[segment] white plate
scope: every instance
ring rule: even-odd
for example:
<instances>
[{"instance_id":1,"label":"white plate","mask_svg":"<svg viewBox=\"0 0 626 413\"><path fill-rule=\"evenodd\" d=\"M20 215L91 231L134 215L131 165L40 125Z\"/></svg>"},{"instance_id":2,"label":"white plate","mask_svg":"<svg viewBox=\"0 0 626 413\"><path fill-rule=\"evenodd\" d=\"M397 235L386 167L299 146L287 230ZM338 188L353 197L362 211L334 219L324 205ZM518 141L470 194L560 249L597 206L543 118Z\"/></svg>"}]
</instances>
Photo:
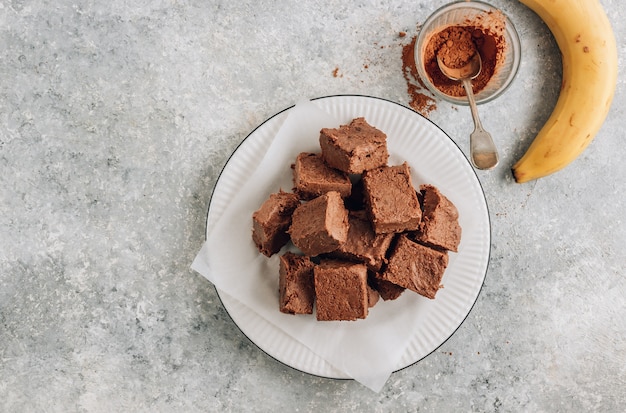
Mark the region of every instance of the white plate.
<instances>
[{"instance_id":1,"label":"white plate","mask_svg":"<svg viewBox=\"0 0 626 413\"><path fill-rule=\"evenodd\" d=\"M389 165L407 161L411 167L414 184L429 183L438 187L459 209L459 219L463 232L458 254L452 254L443 279L444 287L434 300L427 300L427 316L421 317L420 326L393 370L402 369L424 358L447 340L463 322L477 299L485 278L490 252L490 223L485 197L475 172L460 149L444 132L431 122L409 108L383 99L364 96L347 95L324 97L312 100L314 104L346 123L357 117L364 117L370 123L387 134L390 156ZM309 374L332 378L348 378L343 372L339 371L299 342L249 308L218 289L218 294L226 310L243 333L262 350L282 363ZM271 117L250 133L232 155L220 175L211 198L207 221L207 236L212 225L225 209L231 199L260 161L265 148L269 145L292 108L288 108Z\"/></svg>"}]
</instances>

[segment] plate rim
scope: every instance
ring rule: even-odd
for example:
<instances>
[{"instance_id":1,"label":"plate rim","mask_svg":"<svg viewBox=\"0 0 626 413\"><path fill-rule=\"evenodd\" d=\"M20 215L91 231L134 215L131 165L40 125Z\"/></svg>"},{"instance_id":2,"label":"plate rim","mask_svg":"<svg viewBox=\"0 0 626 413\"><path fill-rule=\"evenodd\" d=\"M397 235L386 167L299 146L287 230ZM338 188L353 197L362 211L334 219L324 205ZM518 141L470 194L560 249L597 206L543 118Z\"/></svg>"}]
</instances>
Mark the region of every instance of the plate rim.
<instances>
[{"instance_id":1,"label":"plate rim","mask_svg":"<svg viewBox=\"0 0 626 413\"><path fill-rule=\"evenodd\" d=\"M427 121L435 127L453 143L469 165L480 189L486 212L488 228L487 234L489 245L487 253L485 270L475 298L463 318L444 340L429 352L418 359L392 372L396 373L415 365L435 352L449 340L465 322L474 308L480 296L486 280L491 259L492 223L489 207L481 180L465 154L456 142L437 124L412 108L389 99L372 95L358 94L332 94L307 99L313 101L336 98L361 98L378 100L398 106L403 109L407 110ZM297 104L292 104L266 118L249 132L234 148L223 165L215 181L209 200L205 217L205 242L208 236L209 217L216 188L224 171L242 145L260 128L273 119L294 108ZM335 380L354 380L348 377L337 377L305 371L291 365L277 358L262 348L250 337L245 333L229 312L222 298L221 291L213 285L221 305L232 322L248 341L263 353L283 365L293 370L316 377Z\"/></svg>"}]
</instances>

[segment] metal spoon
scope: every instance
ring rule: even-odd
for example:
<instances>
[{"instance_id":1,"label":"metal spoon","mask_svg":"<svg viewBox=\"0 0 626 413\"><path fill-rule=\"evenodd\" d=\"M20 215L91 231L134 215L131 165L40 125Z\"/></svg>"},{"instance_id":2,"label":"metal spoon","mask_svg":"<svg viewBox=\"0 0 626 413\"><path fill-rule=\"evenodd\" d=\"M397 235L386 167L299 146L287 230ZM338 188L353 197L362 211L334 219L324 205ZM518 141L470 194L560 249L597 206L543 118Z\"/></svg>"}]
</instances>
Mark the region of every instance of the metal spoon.
<instances>
[{"instance_id":1,"label":"metal spoon","mask_svg":"<svg viewBox=\"0 0 626 413\"><path fill-rule=\"evenodd\" d=\"M457 81L461 81L466 92L468 99L475 127L470 137L470 150L471 160L474 166L478 169L486 170L494 168L498 164L499 158L497 150L493 140L490 134L484 130L480 121L476 104L472 89L471 80L477 77L480 73L482 69L482 62L479 53L475 53L467 65L457 69L450 68L446 66L439 56L437 56L437 62L440 69L444 75L453 80Z\"/></svg>"}]
</instances>

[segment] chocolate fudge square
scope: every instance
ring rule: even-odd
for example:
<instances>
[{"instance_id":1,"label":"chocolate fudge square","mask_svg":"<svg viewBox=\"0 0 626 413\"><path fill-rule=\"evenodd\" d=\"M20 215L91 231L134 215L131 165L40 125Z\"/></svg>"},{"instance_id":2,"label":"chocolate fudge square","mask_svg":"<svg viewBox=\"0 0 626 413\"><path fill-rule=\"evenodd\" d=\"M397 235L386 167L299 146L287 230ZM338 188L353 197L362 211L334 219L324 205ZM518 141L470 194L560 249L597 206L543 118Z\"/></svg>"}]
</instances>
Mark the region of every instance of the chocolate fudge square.
<instances>
[{"instance_id":1,"label":"chocolate fudge square","mask_svg":"<svg viewBox=\"0 0 626 413\"><path fill-rule=\"evenodd\" d=\"M368 307L370 308L374 307L379 300L380 299L380 295L378 291L373 288L368 284L367 288L368 290Z\"/></svg>"},{"instance_id":2,"label":"chocolate fudge square","mask_svg":"<svg viewBox=\"0 0 626 413\"><path fill-rule=\"evenodd\" d=\"M421 208L412 181L408 164L406 162L401 165L393 166L386 166L367 171L363 175L364 194L366 205L375 233L405 232L418 229L421 219Z\"/></svg>"},{"instance_id":3,"label":"chocolate fudge square","mask_svg":"<svg viewBox=\"0 0 626 413\"><path fill-rule=\"evenodd\" d=\"M346 241L348 232L348 213L339 192L331 191L297 207L292 216L292 224L288 231L294 245L306 255L313 256L334 251Z\"/></svg>"},{"instance_id":4,"label":"chocolate fudge square","mask_svg":"<svg viewBox=\"0 0 626 413\"><path fill-rule=\"evenodd\" d=\"M381 278L379 273L375 273L369 277L369 284L372 288L378 292L380 297L385 301L394 300L400 297L400 295L407 289L391 282L385 280Z\"/></svg>"},{"instance_id":5,"label":"chocolate fudge square","mask_svg":"<svg viewBox=\"0 0 626 413\"><path fill-rule=\"evenodd\" d=\"M309 257L295 254L292 252L287 252L280 257L279 268L279 308L281 312L291 314L312 314L315 295L313 273L314 264Z\"/></svg>"},{"instance_id":6,"label":"chocolate fudge square","mask_svg":"<svg viewBox=\"0 0 626 413\"><path fill-rule=\"evenodd\" d=\"M387 139L386 134L367 123L363 117L352 120L349 125L343 125L338 128L323 128L320 133L320 145L325 162L330 166L350 174L359 174L367 170L386 165L388 160Z\"/></svg>"},{"instance_id":7,"label":"chocolate fudge square","mask_svg":"<svg viewBox=\"0 0 626 413\"><path fill-rule=\"evenodd\" d=\"M415 235L416 239L422 243L458 253L458 246L460 242L462 230L458 222L458 211L455 205L434 186L430 185L421 185L420 190L423 201L423 207L422 220L420 224L419 229Z\"/></svg>"},{"instance_id":8,"label":"chocolate fudge square","mask_svg":"<svg viewBox=\"0 0 626 413\"><path fill-rule=\"evenodd\" d=\"M316 153L300 153L297 157L293 167L294 192L303 200L309 200L321 195L332 190L339 192L344 199L350 196L352 184L348 175L345 173L329 166L325 163L321 155Z\"/></svg>"},{"instance_id":9,"label":"chocolate fudge square","mask_svg":"<svg viewBox=\"0 0 626 413\"><path fill-rule=\"evenodd\" d=\"M350 321L367 318L369 304L369 294L367 282L367 269L364 264L335 260L324 260L314 267L314 279L316 299L316 316L318 321L337 321L341 320Z\"/></svg>"},{"instance_id":10,"label":"chocolate fudge square","mask_svg":"<svg viewBox=\"0 0 626 413\"><path fill-rule=\"evenodd\" d=\"M268 257L279 251L289 240L289 236L287 232L291 224L291 217L293 212L300 203L298 196L292 193L284 192L282 190L277 193L273 193L264 202L258 210L253 213L253 220L252 237L255 244L260 252Z\"/></svg>"},{"instance_id":11,"label":"chocolate fudge square","mask_svg":"<svg viewBox=\"0 0 626 413\"><path fill-rule=\"evenodd\" d=\"M411 290L427 298L434 299L437 292L441 286L441 281L445 270L448 264L448 257L447 252L438 250L422 245L410 240L405 234L400 235L397 243L389 259L389 262L384 272L381 274L381 278L395 284Z\"/></svg>"},{"instance_id":12,"label":"chocolate fudge square","mask_svg":"<svg viewBox=\"0 0 626 413\"><path fill-rule=\"evenodd\" d=\"M349 224L348 235L345 243L332 253L334 257L365 263L369 269L375 272L379 271L384 263L386 254L391 244L394 234L390 233L384 234L376 234L373 229L365 211L350 211L348 215L348 220Z\"/></svg>"}]
</instances>

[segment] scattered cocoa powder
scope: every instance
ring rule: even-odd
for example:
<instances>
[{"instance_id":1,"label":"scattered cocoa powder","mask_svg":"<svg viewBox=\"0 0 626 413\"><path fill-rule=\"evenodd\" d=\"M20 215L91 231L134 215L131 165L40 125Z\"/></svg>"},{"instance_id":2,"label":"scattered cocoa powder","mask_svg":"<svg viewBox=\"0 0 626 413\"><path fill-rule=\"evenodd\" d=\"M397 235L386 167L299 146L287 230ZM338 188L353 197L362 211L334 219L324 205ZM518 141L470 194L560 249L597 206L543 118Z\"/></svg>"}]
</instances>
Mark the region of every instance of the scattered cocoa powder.
<instances>
[{"instance_id":1,"label":"scattered cocoa powder","mask_svg":"<svg viewBox=\"0 0 626 413\"><path fill-rule=\"evenodd\" d=\"M414 56L414 50L417 36L413 36L410 42L402 47L402 62L403 76L407 85L407 91L411 99L409 103L410 107L427 118L432 111L437 109L436 102L433 96L428 93L426 87L418 73Z\"/></svg>"}]
</instances>

